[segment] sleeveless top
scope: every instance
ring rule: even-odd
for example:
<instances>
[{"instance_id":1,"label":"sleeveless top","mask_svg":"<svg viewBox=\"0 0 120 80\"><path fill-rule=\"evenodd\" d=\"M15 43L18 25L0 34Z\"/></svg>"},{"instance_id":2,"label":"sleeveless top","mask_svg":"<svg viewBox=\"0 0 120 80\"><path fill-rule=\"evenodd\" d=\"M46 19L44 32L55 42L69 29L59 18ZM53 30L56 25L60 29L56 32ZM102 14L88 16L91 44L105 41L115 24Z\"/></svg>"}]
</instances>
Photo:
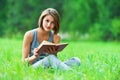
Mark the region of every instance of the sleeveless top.
<instances>
[{"instance_id":1,"label":"sleeveless top","mask_svg":"<svg viewBox=\"0 0 120 80\"><path fill-rule=\"evenodd\" d=\"M29 56L30 58L33 54L34 47L35 48L37 48L40 44L37 37L37 29L34 29L32 30L33 38L30 48L30 52ZM33 61L32 64L33 64L40 60L41 59L42 59L49 54L46 53L42 54L44 53L40 54L40 56ZM50 33L48 41L50 42L53 42L53 35L51 31Z\"/></svg>"}]
</instances>

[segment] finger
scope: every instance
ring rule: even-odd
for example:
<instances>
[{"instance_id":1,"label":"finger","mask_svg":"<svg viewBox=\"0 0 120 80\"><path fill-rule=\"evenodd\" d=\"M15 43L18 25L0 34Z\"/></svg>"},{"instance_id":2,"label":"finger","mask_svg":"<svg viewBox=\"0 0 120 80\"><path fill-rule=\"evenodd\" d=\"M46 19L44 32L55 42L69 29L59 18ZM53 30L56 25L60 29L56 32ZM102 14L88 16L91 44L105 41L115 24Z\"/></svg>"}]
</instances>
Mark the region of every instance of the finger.
<instances>
[{"instance_id":1,"label":"finger","mask_svg":"<svg viewBox=\"0 0 120 80\"><path fill-rule=\"evenodd\" d=\"M52 53L53 51L52 47L48 48L49 53Z\"/></svg>"},{"instance_id":2,"label":"finger","mask_svg":"<svg viewBox=\"0 0 120 80\"><path fill-rule=\"evenodd\" d=\"M54 47L51 48L53 52L56 51Z\"/></svg>"},{"instance_id":3,"label":"finger","mask_svg":"<svg viewBox=\"0 0 120 80\"><path fill-rule=\"evenodd\" d=\"M56 47L55 50L58 51L58 47Z\"/></svg>"},{"instance_id":4,"label":"finger","mask_svg":"<svg viewBox=\"0 0 120 80\"><path fill-rule=\"evenodd\" d=\"M49 47L49 48L45 50L49 53L53 53L53 51L52 47Z\"/></svg>"},{"instance_id":5,"label":"finger","mask_svg":"<svg viewBox=\"0 0 120 80\"><path fill-rule=\"evenodd\" d=\"M34 53L34 54L37 58L39 55L38 53Z\"/></svg>"},{"instance_id":6,"label":"finger","mask_svg":"<svg viewBox=\"0 0 120 80\"><path fill-rule=\"evenodd\" d=\"M43 53L49 53L50 52L49 48L48 48L44 50Z\"/></svg>"},{"instance_id":7,"label":"finger","mask_svg":"<svg viewBox=\"0 0 120 80\"><path fill-rule=\"evenodd\" d=\"M38 50L38 48L36 48L35 47L34 52L37 52Z\"/></svg>"},{"instance_id":8,"label":"finger","mask_svg":"<svg viewBox=\"0 0 120 80\"><path fill-rule=\"evenodd\" d=\"M55 47L51 47L51 52L53 53L57 53L57 51Z\"/></svg>"}]
</instances>

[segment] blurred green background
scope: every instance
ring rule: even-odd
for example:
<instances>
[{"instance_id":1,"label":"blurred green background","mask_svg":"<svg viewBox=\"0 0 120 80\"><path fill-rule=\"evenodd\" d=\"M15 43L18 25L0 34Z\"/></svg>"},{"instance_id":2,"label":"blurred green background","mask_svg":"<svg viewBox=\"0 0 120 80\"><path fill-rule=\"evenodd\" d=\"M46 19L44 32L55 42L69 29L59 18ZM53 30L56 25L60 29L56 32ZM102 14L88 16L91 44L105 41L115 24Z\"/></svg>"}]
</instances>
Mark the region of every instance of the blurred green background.
<instances>
[{"instance_id":1,"label":"blurred green background","mask_svg":"<svg viewBox=\"0 0 120 80\"><path fill-rule=\"evenodd\" d=\"M120 39L120 1L118 0L0 0L0 37L6 38L4 37L11 38L17 38L22 39L25 32L31 29L38 27L38 20L40 15L43 10L49 7L51 7L57 9L60 14L61 18L61 23L60 32L62 36L63 39L76 40L87 40L106 41L119 41Z\"/></svg>"}]
</instances>

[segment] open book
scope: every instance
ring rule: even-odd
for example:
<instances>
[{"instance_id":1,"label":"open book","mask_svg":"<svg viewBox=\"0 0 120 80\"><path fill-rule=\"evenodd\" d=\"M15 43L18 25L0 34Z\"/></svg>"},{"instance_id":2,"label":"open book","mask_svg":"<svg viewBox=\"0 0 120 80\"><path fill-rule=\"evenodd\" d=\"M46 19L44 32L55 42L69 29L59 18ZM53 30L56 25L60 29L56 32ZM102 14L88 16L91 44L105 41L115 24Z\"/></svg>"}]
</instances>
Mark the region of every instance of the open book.
<instances>
[{"instance_id":1,"label":"open book","mask_svg":"<svg viewBox=\"0 0 120 80\"><path fill-rule=\"evenodd\" d=\"M56 44L51 42L45 41L43 41L38 47L39 51L38 49L38 53L40 53L40 54L46 51L46 49L50 48L54 49L53 48L57 51L55 52L59 52L63 50L68 44L66 43L62 43ZM50 52L45 52L48 53Z\"/></svg>"}]
</instances>

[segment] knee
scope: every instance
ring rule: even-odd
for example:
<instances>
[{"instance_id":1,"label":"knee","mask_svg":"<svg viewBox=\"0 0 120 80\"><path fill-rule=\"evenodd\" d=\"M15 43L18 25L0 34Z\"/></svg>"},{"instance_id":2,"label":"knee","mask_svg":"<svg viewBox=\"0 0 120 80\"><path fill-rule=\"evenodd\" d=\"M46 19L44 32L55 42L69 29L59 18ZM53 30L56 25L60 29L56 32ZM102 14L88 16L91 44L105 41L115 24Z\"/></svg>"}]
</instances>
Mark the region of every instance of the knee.
<instances>
[{"instance_id":1,"label":"knee","mask_svg":"<svg viewBox=\"0 0 120 80\"><path fill-rule=\"evenodd\" d=\"M72 58L64 62L66 64L69 66L74 67L80 66L81 62L79 58L77 57L72 57Z\"/></svg>"},{"instance_id":2,"label":"knee","mask_svg":"<svg viewBox=\"0 0 120 80\"><path fill-rule=\"evenodd\" d=\"M78 57L74 57L71 59L75 61L73 62L76 62L78 66L82 63L81 62L79 58Z\"/></svg>"}]
</instances>

